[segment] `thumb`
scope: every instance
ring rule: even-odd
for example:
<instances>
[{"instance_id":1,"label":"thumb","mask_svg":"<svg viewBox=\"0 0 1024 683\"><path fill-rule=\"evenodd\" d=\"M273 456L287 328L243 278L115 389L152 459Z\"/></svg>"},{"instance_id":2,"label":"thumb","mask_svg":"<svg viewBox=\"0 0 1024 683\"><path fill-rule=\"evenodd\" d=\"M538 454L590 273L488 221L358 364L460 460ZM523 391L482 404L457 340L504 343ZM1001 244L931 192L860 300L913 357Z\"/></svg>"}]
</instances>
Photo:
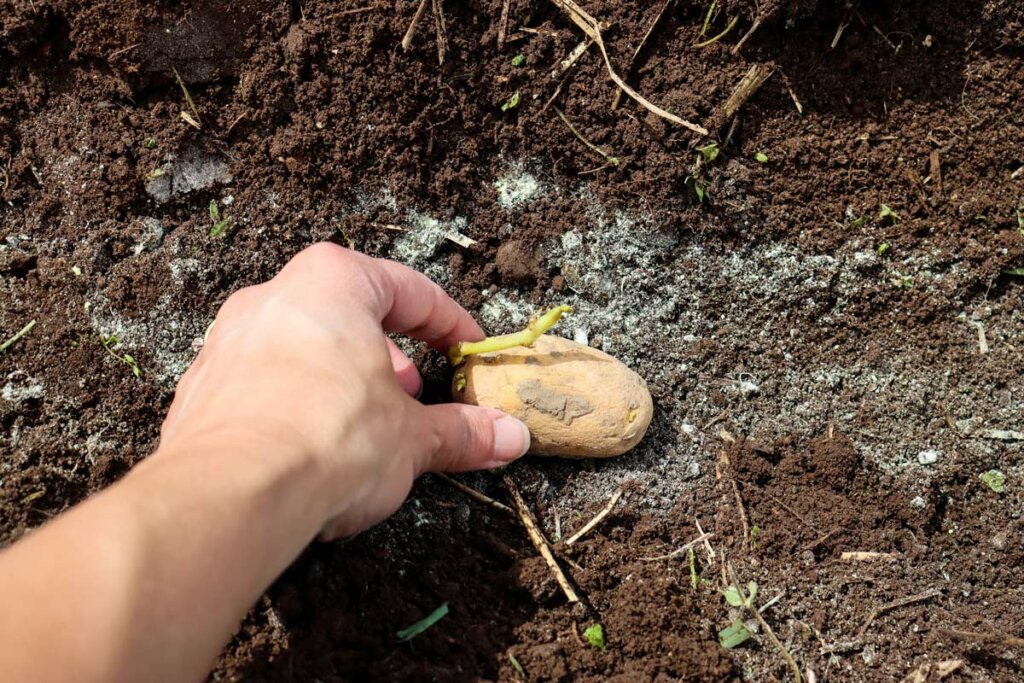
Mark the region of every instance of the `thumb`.
<instances>
[{"instance_id":1,"label":"thumb","mask_svg":"<svg viewBox=\"0 0 1024 683\"><path fill-rule=\"evenodd\" d=\"M420 462L420 472L433 471L455 472L498 467L509 463L524 455L530 446L530 435L528 429L521 421L498 410L460 404L421 406L420 416L429 432L434 436L431 447Z\"/></svg>"}]
</instances>

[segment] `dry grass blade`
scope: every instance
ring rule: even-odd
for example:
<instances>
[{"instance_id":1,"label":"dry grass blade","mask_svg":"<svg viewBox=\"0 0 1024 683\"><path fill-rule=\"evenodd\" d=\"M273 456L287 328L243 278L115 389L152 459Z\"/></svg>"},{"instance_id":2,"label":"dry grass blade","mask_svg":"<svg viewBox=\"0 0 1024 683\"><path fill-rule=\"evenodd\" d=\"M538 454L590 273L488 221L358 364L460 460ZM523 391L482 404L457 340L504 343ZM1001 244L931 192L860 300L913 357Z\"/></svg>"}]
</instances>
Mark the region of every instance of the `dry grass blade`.
<instances>
[{"instance_id":1,"label":"dry grass blade","mask_svg":"<svg viewBox=\"0 0 1024 683\"><path fill-rule=\"evenodd\" d=\"M612 511L624 492L620 489L614 493L605 507L600 511L586 524L581 529L571 536L565 542L565 546L571 546L599 525Z\"/></svg>"},{"instance_id":2,"label":"dry grass blade","mask_svg":"<svg viewBox=\"0 0 1024 683\"><path fill-rule=\"evenodd\" d=\"M628 77L632 69L634 63L637 57L651 35L660 22L670 4L675 0L666 0L661 9L635 49L631 56L625 72L626 76ZM613 99L611 107L613 110L617 108L621 100L622 90L617 90Z\"/></svg>"},{"instance_id":3,"label":"dry grass blade","mask_svg":"<svg viewBox=\"0 0 1024 683\"><path fill-rule=\"evenodd\" d=\"M866 561L891 560L897 557L894 553L866 551L843 551L840 556L840 561L851 561L853 562Z\"/></svg>"},{"instance_id":4,"label":"dry grass blade","mask_svg":"<svg viewBox=\"0 0 1024 683\"><path fill-rule=\"evenodd\" d=\"M363 7L344 10L322 17L315 17L314 20L323 21L327 21L341 17L365 13L375 10L378 7L369 6Z\"/></svg>"},{"instance_id":5,"label":"dry grass blade","mask_svg":"<svg viewBox=\"0 0 1024 683\"><path fill-rule=\"evenodd\" d=\"M503 47L506 39L508 20L510 8L510 0L504 0L499 20L497 41L499 49Z\"/></svg>"},{"instance_id":6,"label":"dry grass blade","mask_svg":"<svg viewBox=\"0 0 1024 683\"><path fill-rule=\"evenodd\" d=\"M650 562L671 559L680 555L686 552L696 545L705 542L714 535L710 533L701 533L701 535L689 542L667 554L653 557L647 557L637 558L641 561Z\"/></svg>"},{"instance_id":7,"label":"dry grass blade","mask_svg":"<svg viewBox=\"0 0 1024 683\"><path fill-rule=\"evenodd\" d=\"M16 343L32 330L36 324L36 320L34 318L20 330L1 344L0 345L0 353L5 351Z\"/></svg>"},{"instance_id":8,"label":"dry grass blade","mask_svg":"<svg viewBox=\"0 0 1024 683\"><path fill-rule=\"evenodd\" d=\"M751 27L747 32L731 50L731 54L737 54L742 47L753 34L758 30L761 25L761 17L757 15Z\"/></svg>"},{"instance_id":9,"label":"dry grass blade","mask_svg":"<svg viewBox=\"0 0 1024 683\"><path fill-rule=\"evenodd\" d=\"M439 65L443 65L446 57L447 49L446 23L443 8L443 0L433 0L433 12L437 37L437 49Z\"/></svg>"},{"instance_id":10,"label":"dry grass blade","mask_svg":"<svg viewBox=\"0 0 1024 683\"><path fill-rule=\"evenodd\" d=\"M401 42L402 49L407 52L411 49L412 41L414 37L420 21L425 11L428 0L420 0L420 3Z\"/></svg>"},{"instance_id":11,"label":"dry grass blade","mask_svg":"<svg viewBox=\"0 0 1024 683\"><path fill-rule=\"evenodd\" d=\"M652 103L631 88L614 70L601 36L599 22L587 13L572 0L550 0L558 7L582 30L597 44L602 54L609 76L618 87L638 103L656 115L678 125L682 126L703 136L708 136L708 131L704 128L685 120L671 113Z\"/></svg>"},{"instance_id":12,"label":"dry grass blade","mask_svg":"<svg viewBox=\"0 0 1024 683\"><path fill-rule=\"evenodd\" d=\"M724 114L727 119L733 117L739 110L760 88L771 76L775 72L771 66L763 64L754 64L745 74L732 93L724 106Z\"/></svg>"},{"instance_id":13,"label":"dry grass blade","mask_svg":"<svg viewBox=\"0 0 1024 683\"><path fill-rule=\"evenodd\" d=\"M503 480L512 498L514 505L522 523L525 528L532 543L551 571L570 604L580 602L579 596L555 559L547 541L537 526L522 496L509 476L505 475Z\"/></svg>"},{"instance_id":14,"label":"dry grass blade","mask_svg":"<svg viewBox=\"0 0 1024 683\"><path fill-rule=\"evenodd\" d=\"M555 112L572 133L591 150L605 159L607 163L617 167L621 161L616 157L608 154L582 136L579 132L567 118L561 110L555 107Z\"/></svg>"},{"instance_id":15,"label":"dry grass blade","mask_svg":"<svg viewBox=\"0 0 1024 683\"><path fill-rule=\"evenodd\" d=\"M563 74L574 65L593 43L591 39L587 39L582 41L560 62L558 67L551 72L551 79L555 79Z\"/></svg>"},{"instance_id":16,"label":"dry grass blade","mask_svg":"<svg viewBox=\"0 0 1024 683\"><path fill-rule=\"evenodd\" d=\"M186 113L182 111L182 118L197 128L200 128L201 117L200 116L196 106L183 80L173 65L172 69L178 84L182 91L185 99L194 116L194 121L189 121L189 117L183 115Z\"/></svg>"},{"instance_id":17,"label":"dry grass blade","mask_svg":"<svg viewBox=\"0 0 1024 683\"><path fill-rule=\"evenodd\" d=\"M994 633L963 631L952 629L942 629L941 632L946 635L958 639L975 641L981 643L987 643L1016 648L1020 648L1024 649L1024 638L1020 638L1003 633Z\"/></svg>"}]
</instances>

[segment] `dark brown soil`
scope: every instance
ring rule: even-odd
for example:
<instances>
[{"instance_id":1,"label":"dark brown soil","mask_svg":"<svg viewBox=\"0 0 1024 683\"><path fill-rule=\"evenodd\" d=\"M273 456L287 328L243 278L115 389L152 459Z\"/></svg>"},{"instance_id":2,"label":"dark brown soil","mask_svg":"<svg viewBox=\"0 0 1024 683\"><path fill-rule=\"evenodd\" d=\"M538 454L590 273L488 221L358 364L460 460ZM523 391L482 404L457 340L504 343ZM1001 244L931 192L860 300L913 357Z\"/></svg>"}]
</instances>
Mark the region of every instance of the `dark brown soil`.
<instances>
[{"instance_id":1,"label":"dark brown soil","mask_svg":"<svg viewBox=\"0 0 1024 683\"><path fill-rule=\"evenodd\" d=\"M1024 8L1018 1L724 2L701 37L707 3L673 1L639 53L631 57L664 3L584 3L603 22L610 60L639 92L682 118L708 126L721 154L698 165L700 140L626 99L612 109L615 89L593 47L564 76L551 76L582 34L547 0L511 0L506 44L498 46L501 0L445 3L448 51L439 65L434 19L429 8L407 53L399 47L418 2L183 2L6 0L0 18L0 342L34 319L32 331L0 357L0 536L8 543L117 478L154 448L162 415L217 306L236 288L269 277L299 248L326 239L422 267L499 333L517 326L516 311L569 299L580 305L576 335L621 357L647 377L658 408L647 442L635 453L605 464L527 460L511 470L548 535L578 529L622 485L624 501L602 526L560 556L590 607L571 610L518 525L427 476L395 518L356 539L312 548L269 590L218 662L215 680L513 680L548 681L786 680L791 673L761 626L727 605L719 591L734 580L757 582L765 619L796 661L820 680L897 680L932 662L960 660L949 680L1020 680L1024 626L1021 441L989 434L1024 429L1022 279L1005 272L1024 265ZM722 106L755 63L774 73L731 120ZM419 349L431 400L443 400L448 379L441 358ZM407 645L394 635L447 600L451 614ZM755 635L738 649L722 649L716 633L742 615ZM102 347L109 334L140 363L141 380ZM605 627L607 651L589 648L578 635L596 619ZM694 552L653 561L698 536L697 522L714 535ZM232 221L225 236L211 239L210 200ZM508 497L495 475L464 479L497 499ZM1007 475L1006 492L992 492L978 475L993 468ZM454 229L476 241L467 248L431 235ZM509 194L494 183L515 177L535 190ZM588 148L556 114L556 107L585 139L619 164ZM731 49L758 17L763 21L736 55ZM735 15L737 26L707 48L695 44L723 31ZM888 554L872 560L841 559L854 550Z\"/></svg>"}]
</instances>

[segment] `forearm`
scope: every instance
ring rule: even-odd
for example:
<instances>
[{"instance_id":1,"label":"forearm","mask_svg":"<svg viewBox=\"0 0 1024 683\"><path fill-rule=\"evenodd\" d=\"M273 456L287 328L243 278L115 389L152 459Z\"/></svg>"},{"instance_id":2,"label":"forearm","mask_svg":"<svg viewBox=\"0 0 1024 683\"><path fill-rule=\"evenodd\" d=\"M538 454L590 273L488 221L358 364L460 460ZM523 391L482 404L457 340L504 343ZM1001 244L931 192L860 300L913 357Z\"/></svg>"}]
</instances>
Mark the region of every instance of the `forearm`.
<instances>
[{"instance_id":1,"label":"forearm","mask_svg":"<svg viewBox=\"0 0 1024 683\"><path fill-rule=\"evenodd\" d=\"M173 446L135 468L121 482L34 533L22 543L0 555L0 590L7 593L0 616L0 669L15 680L199 680L206 674L218 651L258 596L315 535L324 521L320 477L310 459L295 456L277 442L209 438L197 443ZM55 657L38 657L42 643L52 644Z\"/></svg>"}]
</instances>

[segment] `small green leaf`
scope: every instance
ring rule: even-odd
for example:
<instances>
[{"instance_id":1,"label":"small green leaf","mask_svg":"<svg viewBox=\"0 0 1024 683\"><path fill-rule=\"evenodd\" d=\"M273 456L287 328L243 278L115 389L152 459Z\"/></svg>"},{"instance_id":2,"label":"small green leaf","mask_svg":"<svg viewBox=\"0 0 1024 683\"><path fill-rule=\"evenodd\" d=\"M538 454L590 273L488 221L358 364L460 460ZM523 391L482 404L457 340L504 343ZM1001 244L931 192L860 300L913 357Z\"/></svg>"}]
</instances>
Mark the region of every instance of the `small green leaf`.
<instances>
[{"instance_id":1,"label":"small green leaf","mask_svg":"<svg viewBox=\"0 0 1024 683\"><path fill-rule=\"evenodd\" d=\"M766 164L769 160L768 156L762 152L757 152L755 155L755 160L762 164Z\"/></svg>"},{"instance_id":2,"label":"small green leaf","mask_svg":"<svg viewBox=\"0 0 1024 683\"><path fill-rule=\"evenodd\" d=\"M209 238L216 238L222 236L231 226L233 221L231 217L225 217L225 218L215 223L209 234Z\"/></svg>"},{"instance_id":3,"label":"small green leaf","mask_svg":"<svg viewBox=\"0 0 1024 683\"><path fill-rule=\"evenodd\" d=\"M857 218L851 222L851 227L857 229L861 228L867 224L870 219L870 217L866 215Z\"/></svg>"},{"instance_id":4,"label":"small green leaf","mask_svg":"<svg viewBox=\"0 0 1024 683\"><path fill-rule=\"evenodd\" d=\"M1005 490L1006 477L1001 471L993 469L985 472L981 476L982 481L994 492L999 493L1003 493Z\"/></svg>"},{"instance_id":5,"label":"small green leaf","mask_svg":"<svg viewBox=\"0 0 1024 683\"><path fill-rule=\"evenodd\" d=\"M709 163L714 161L720 155L720 149L716 142L712 142L703 147L698 147L697 150L702 156L705 162Z\"/></svg>"},{"instance_id":6,"label":"small green leaf","mask_svg":"<svg viewBox=\"0 0 1024 683\"><path fill-rule=\"evenodd\" d=\"M400 642L406 642L423 633L449 613L448 602L444 602L425 618L398 632L397 636Z\"/></svg>"},{"instance_id":7,"label":"small green leaf","mask_svg":"<svg viewBox=\"0 0 1024 683\"><path fill-rule=\"evenodd\" d=\"M881 220L890 219L894 224L901 220L900 216L887 205L883 203L881 205L878 218Z\"/></svg>"},{"instance_id":8,"label":"small green leaf","mask_svg":"<svg viewBox=\"0 0 1024 683\"><path fill-rule=\"evenodd\" d=\"M583 634L588 643L593 647L603 652L606 650L606 645L604 633L602 625L599 623L595 623L588 627Z\"/></svg>"},{"instance_id":9,"label":"small green leaf","mask_svg":"<svg viewBox=\"0 0 1024 683\"><path fill-rule=\"evenodd\" d=\"M77 277L82 275L82 271L80 267L78 266L72 266L72 273Z\"/></svg>"},{"instance_id":10,"label":"small green leaf","mask_svg":"<svg viewBox=\"0 0 1024 683\"><path fill-rule=\"evenodd\" d=\"M699 203L703 203L706 195L705 191L699 181L695 180L694 183L694 189L699 202Z\"/></svg>"},{"instance_id":11,"label":"small green leaf","mask_svg":"<svg viewBox=\"0 0 1024 683\"><path fill-rule=\"evenodd\" d=\"M742 622L738 620L731 625L719 631L718 635L720 644L727 649L732 649L744 643L751 637L750 633Z\"/></svg>"},{"instance_id":12,"label":"small green leaf","mask_svg":"<svg viewBox=\"0 0 1024 683\"><path fill-rule=\"evenodd\" d=\"M745 604L738 588L733 585L731 585L722 592L724 597L728 604L734 607L741 607Z\"/></svg>"},{"instance_id":13,"label":"small green leaf","mask_svg":"<svg viewBox=\"0 0 1024 683\"><path fill-rule=\"evenodd\" d=\"M148 174L147 179L152 180L158 179L166 174L166 171L162 168L157 167Z\"/></svg>"},{"instance_id":14,"label":"small green leaf","mask_svg":"<svg viewBox=\"0 0 1024 683\"><path fill-rule=\"evenodd\" d=\"M758 592L758 584L753 581L749 581L748 586L747 605L753 606Z\"/></svg>"},{"instance_id":15,"label":"small green leaf","mask_svg":"<svg viewBox=\"0 0 1024 683\"><path fill-rule=\"evenodd\" d=\"M890 250L891 246L889 243L884 242L878 245L877 250L878 255L883 255Z\"/></svg>"},{"instance_id":16,"label":"small green leaf","mask_svg":"<svg viewBox=\"0 0 1024 683\"><path fill-rule=\"evenodd\" d=\"M1009 269L1003 271L1004 274L1014 276L1024 277L1024 267L1015 268Z\"/></svg>"},{"instance_id":17,"label":"small green leaf","mask_svg":"<svg viewBox=\"0 0 1024 683\"><path fill-rule=\"evenodd\" d=\"M155 137L150 136L145 139L144 145L146 149L151 149L155 148L157 143Z\"/></svg>"},{"instance_id":18,"label":"small green leaf","mask_svg":"<svg viewBox=\"0 0 1024 683\"><path fill-rule=\"evenodd\" d=\"M517 54L511 61L511 65L515 67L519 67L524 65L527 60L526 56L522 54Z\"/></svg>"},{"instance_id":19,"label":"small green leaf","mask_svg":"<svg viewBox=\"0 0 1024 683\"><path fill-rule=\"evenodd\" d=\"M220 220L220 214L219 209L217 203L215 199L211 199L209 206L209 215L211 219L215 223Z\"/></svg>"},{"instance_id":20,"label":"small green leaf","mask_svg":"<svg viewBox=\"0 0 1024 683\"><path fill-rule=\"evenodd\" d=\"M508 656L509 660L513 668L521 677L526 678L526 674L524 669L520 663L513 654L509 651Z\"/></svg>"},{"instance_id":21,"label":"small green leaf","mask_svg":"<svg viewBox=\"0 0 1024 683\"><path fill-rule=\"evenodd\" d=\"M515 108L519 105L521 97L520 92L516 91L508 100L501 105L501 110L504 112Z\"/></svg>"}]
</instances>

